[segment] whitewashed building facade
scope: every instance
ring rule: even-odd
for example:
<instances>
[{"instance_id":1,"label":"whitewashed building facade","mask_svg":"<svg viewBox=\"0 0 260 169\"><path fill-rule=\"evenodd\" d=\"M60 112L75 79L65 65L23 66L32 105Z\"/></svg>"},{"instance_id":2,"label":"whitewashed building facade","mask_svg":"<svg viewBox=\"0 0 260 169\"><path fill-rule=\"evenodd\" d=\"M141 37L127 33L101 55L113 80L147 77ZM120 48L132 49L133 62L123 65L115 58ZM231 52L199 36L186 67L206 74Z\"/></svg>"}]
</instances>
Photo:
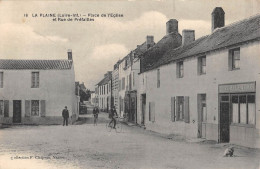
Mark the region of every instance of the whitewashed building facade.
<instances>
[{"instance_id":1,"label":"whitewashed building facade","mask_svg":"<svg viewBox=\"0 0 260 169\"><path fill-rule=\"evenodd\" d=\"M70 114L70 121L73 122L77 120L79 112L78 104L79 102L79 96L76 95L75 90L75 76L71 50L68 53L68 60L8 60L0 59L0 123L44 124L62 124L62 111L66 105L67 106Z\"/></svg>"}]
</instances>

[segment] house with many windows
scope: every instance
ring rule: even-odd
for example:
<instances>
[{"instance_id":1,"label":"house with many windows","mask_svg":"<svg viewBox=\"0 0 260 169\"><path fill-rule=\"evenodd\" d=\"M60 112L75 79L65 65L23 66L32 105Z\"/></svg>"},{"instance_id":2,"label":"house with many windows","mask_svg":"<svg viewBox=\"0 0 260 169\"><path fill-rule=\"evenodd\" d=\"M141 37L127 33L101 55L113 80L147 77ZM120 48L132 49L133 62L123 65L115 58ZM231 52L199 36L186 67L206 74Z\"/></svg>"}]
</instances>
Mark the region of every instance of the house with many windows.
<instances>
[{"instance_id":1,"label":"house with many windows","mask_svg":"<svg viewBox=\"0 0 260 169\"><path fill-rule=\"evenodd\" d=\"M129 122L137 123L137 91L138 85L136 85L138 80L138 74L140 71L140 62L139 55L140 55L146 51L155 44L154 41L154 37L152 36L147 36L145 42L140 45L139 45L120 61L118 66L119 90L119 111L121 116L125 116L127 117Z\"/></svg>"},{"instance_id":2,"label":"house with many windows","mask_svg":"<svg viewBox=\"0 0 260 169\"><path fill-rule=\"evenodd\" d=\"M98 100L98 105L101 110L106 111L108 112L111 108L112 98L112 71L108 71L105 75L104 73L104 78L96 85L98 89L98 96L99 102Z\"/></svg>"},{"instance_id":3,"label":"house with many windows","mask_svg":"<svg viewBox=\"0 0 260 169\"><path fill-rule=\"evenodd\" d=\"M203 138L220 142L228 142L249 147L255 147L260 148L260 94L258 90L260 86L260 15L253 16L235 23L225 26L225 13L221 7L216 7L212 13L212 33L208 35L195 40L195 31L191 30L182 30L182 36L178 35L174 41L179 43L175 46L170 46L169 42L163 43L158 42L155 46L140 56L141 58L141 72L139 76L139 90L138 92L140 105L138 108L138 123L143 123L147 129L167 133L179 134L189 138ZM178 28L178 22L175 20L169 28ZM179 29L172 29L177 35Z\"/></svg>"},{"instance_id":4,"label":"house with many windows","mask_svg":"<svg viewBox=\"0 0 260 169\"><path fill-rule=\"evenodd\" d=\"M61 113L65 106L67 106L70 113L70 121L73 122L78 119L78 106L79 98L75 90L75 75L71 49L68 52L68 60L10 60L0 59L0 123L4 123L43 124L62 124L62 118Z\"/></svg>"}]
</instances>

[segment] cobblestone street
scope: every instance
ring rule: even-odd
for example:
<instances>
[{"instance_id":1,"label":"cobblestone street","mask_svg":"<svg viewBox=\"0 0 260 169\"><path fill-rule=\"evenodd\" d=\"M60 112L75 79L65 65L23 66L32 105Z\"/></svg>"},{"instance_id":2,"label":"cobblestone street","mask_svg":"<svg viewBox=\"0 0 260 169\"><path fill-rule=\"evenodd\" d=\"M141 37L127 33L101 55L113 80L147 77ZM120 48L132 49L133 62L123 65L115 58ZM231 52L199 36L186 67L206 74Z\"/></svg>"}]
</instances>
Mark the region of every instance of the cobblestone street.
<instances>
[{"instance_id":1,"label":"cobblestone street","mask_svg":"<svg viewBox=\"0 0 260 169\"><path fill-rule=\"evenodd\" d=\"M136 126L131 126L123 125L123 131L117 134L113 129L110 133L106 130L105 121L107 114L103 114L100 121L104 123L99 123L97 127L90 124L91 120L79 125L71 125L67 127L59 126L17 126L0 130L0 169L8 169L12 168L17 169L39 168L95 168L127 168L131 169L136 168L173 168L178 169L182 168L201 169L205 168L216 169L222 168L249 169L258 169L260 155L259 150L240 147L235 147L235 157L222 157L225 149L228 145L211 143L212 142L188 142L177 138L168 139L160 135L143 129Z\"/></svg>"}]
</instances>

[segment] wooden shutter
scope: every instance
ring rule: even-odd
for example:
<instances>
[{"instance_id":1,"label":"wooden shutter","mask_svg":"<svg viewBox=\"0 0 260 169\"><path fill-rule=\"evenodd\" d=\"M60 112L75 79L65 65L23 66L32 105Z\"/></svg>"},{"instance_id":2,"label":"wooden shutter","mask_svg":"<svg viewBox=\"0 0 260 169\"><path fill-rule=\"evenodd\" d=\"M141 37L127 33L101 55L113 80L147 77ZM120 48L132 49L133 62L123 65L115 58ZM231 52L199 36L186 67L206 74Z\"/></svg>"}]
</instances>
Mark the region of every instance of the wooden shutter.
<instances>
[{"instance_id":1,"label":"wooden shutter","mask_svg":"<svg viewBox=\"0 0 260 169\"><path fill-rule=\"evenodd\" d=\"M184 98L184 122L189 123L190 121L189 106L189 98L190 97L186 96Z\"/></svg>"},{"instance_id":2,"label":"wooden shutter","mask_svg":"<svg viewBox=\"0 0 260 169\"><path fill-rule=\"evenodd\" d=\"M197 74L200 75L201 73L202 59L202 57L199 57L197 61Z\"/></svg>"},{"instance_id":3,"label":"wooden shutter","mask_svg":"<svg viewBox=\"0 0 260 169\"><path fill-rule=\"evenodd\" d=\"M149 121L155 122L155 103L153 102L149 102Z\"/></svg>"},{"instance_id":4,"label":"wooden shutter","mask_svg":"<svg viewBox=\"0 0 260 169\"><path fill-rule=\"evenodd\" d=\"M228 70L231 71L232 69L232 50L230 50L228 54Z\"/></svg>"},{"instance_id":5,"label":"wooden shutter","mask_svg":"<svg viewBox=\"0 0 260 169\"><path fill-rule=\"evenodd\" d=\"M176 97L176 104L175 108L176 114L175 120L178 121L180 116L179 109L178 111L179 107L179 97Z\"/></svg>"},{"instance_id":6,"label":"wooden shutter","mask_svg":"<svg viewBox=\"0 0 260 169\"><path fill-rule=\"evenodd\" d=\"M9 117L9 100L4 100L4 117Z\"/></svg>"},{"instance_id":7,"label":"wooden shutter","mask_svg":"<svg viewBox=\"0 0 260 169\"><path fill-rule=\"evenodd\" d=\"M25 100L25 117L30 117L31 114L30 109L31 111L30 106L30 100Z\"/></svg>"},{"instance_id":8,"label":"wooden shutter","mask_svg":"<svg viewBox=\"0 0 260 169\"><path fill-rule=\"evenodd\" d=\"M174 122L175 120L175 97L171 97L171 121Z\"/></svg>"},{"instance_id":9,"label":"wooden shutter","mask_svg":"<svg viewBox=\"0 0 260 169\"><path fill-rule=\"evenodd\" d=\"M41 110L40 114L41 112L41 117L45 117L46 115L46 105L45 100L41 100L40 103L40 112Z\"/></svg>"}]
</instances>

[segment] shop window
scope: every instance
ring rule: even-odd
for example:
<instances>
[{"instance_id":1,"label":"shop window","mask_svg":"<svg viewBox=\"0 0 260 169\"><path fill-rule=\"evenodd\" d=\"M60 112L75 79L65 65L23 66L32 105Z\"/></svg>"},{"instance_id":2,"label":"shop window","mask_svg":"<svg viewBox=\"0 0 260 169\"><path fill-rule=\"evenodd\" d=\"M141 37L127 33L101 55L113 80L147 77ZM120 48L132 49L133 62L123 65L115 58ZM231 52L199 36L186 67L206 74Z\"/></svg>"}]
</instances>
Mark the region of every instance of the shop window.
<instances>
[{"instance_id":1,"label":"shop window","mask_svg":"<svg viewBox=\"0 0 260 169\"><path fill-rule=\"evenodd\" d=\"M0 116L7 117L9 117L9 100L0 100Z\"/></svg>"},{"instance_id":2,"label":"shop window","mask_svg":"<svg viewBox=\"0 0 260 169\"><path fill-rule=\"evenodd\" d=\"M199 57L198 60L198 73L199 75L206 74L206 56L201 56L203 57Z\"/></svg>"},{"instance_id":3,"label":"shop window","mask_svg":"<svg viewBox=\"0 0 260 169\"><path fill-rule=\"evenodd\" d=\"M235 123L246 124L250 124L254 125L255 123L255 95L251 94L243 94L239 95L232 95L232 122Z\"/></svg>"},{"instance_id":4,"label":"shop window","mask_svg":"<svg viewBox=\"0 0 260 169\"><path fill-rule=\"evenodd\" d=\"M240 48L235 48L237 49L233 49L229 51L229 70L233 70L240 69Z\"/></svg>"},{"instance_id":5,"label":"shop window","mask_svg":"<svg viewBox=\"0 0 260 169\"><path fill-rule=\"evenodd\" d=\"M183 78L184 76L184 70L183 61L181 61L176 64L177 68L176 74L177 72L177 78Z\"/></svg>"}]
</instances>

